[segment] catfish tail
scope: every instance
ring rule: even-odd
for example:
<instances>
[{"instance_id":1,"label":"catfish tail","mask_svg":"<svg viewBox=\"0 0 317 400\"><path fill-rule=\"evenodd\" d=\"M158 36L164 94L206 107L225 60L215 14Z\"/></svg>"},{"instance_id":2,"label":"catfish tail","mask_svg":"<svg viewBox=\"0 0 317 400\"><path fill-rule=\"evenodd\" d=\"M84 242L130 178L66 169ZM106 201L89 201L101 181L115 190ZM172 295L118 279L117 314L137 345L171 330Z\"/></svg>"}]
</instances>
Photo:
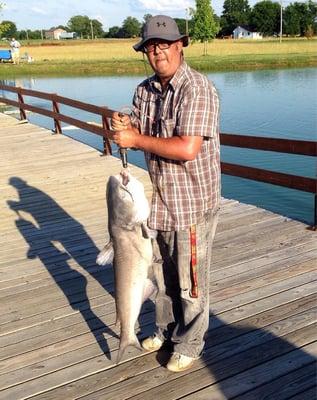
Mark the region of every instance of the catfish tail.
<instances>
[{"instance_id":1,"label":"catfish tail","mask_svg":"<svg viewBox=\"0 0 317 400\"><path fill-rule=\"evenodd\" d=\"M121 336L119 349L118 352L117 357L116 364L119 364L122 358L124 353L129 346L133 346L138 349L141 350L143 350L138 339L134 333L134 336L125 338Z\"/></svg>"}]
</instances>

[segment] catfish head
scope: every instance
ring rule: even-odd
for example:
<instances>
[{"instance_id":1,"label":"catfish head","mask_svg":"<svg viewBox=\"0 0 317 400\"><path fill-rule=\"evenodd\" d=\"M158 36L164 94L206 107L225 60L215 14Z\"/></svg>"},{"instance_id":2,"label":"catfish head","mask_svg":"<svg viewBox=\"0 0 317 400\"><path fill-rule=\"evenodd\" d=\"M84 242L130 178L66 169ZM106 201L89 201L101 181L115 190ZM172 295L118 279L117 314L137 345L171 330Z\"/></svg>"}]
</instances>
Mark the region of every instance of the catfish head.
<instances>
[{"instance_id":1,"label":"catfish head","mask_svg":"<svg viewBox=\"0 0 317 400\"><path fill-rule=\"evenodd\" d=\"M144 190L143 184L126 171L122 171L120 174L110 177L107 184L107 197L108 215L109 227L113 226L113 225L128 229L132 229L136 226L147 220L150 211L148 202Z\"/></svg>"}]
</instances>

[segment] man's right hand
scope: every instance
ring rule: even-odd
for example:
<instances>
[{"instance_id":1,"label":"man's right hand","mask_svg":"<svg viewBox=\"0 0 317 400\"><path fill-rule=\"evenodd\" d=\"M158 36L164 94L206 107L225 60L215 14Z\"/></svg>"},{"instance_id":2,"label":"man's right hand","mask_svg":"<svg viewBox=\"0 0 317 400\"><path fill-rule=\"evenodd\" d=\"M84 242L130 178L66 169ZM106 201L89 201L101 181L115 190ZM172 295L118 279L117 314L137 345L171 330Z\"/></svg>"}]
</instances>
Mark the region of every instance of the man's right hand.
<instances>
[{"instance_id":1,"label":"man's right hand","mask_svg":"<svg viewBox=\"0 0 317 400\"><path fill-rule=\"evenodd\" d=\"M111 126L113 130L117 131L121 131L127 129L132 129L131 121L129 116L127 114L123 114L119 112L114 112L111 119Z\"/></svg>"}]
</instances>

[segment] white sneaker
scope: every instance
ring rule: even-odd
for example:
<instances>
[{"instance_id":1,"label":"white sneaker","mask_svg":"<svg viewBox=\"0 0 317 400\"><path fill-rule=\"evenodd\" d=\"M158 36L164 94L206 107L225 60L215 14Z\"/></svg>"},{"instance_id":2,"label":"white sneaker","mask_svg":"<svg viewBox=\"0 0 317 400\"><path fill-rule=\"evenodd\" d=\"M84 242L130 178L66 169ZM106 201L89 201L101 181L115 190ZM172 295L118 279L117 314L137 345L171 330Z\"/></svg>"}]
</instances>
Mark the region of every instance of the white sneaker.
<instances>
[{"instance_id":1,"label":"white sneaker","mask_svg":"<svg viewBox=\"0 0 317 400\"><path fill-rule=\"evenodd\" d=\"M171 357L167 365L166 366L167 369L173 372L180 372L188 369L191 368L195 361L199 359L199 357L193 358L194 357L189 357L176 352L174 352Z\"/></svg>"},{"instance_id":2,"label":"white sneaker","mask_svg":"<svg viewBox=\"0 0 317 400\"><path fill-rule=\"evenodd\" d=\"M141 345L143 349L144 349L147 351L157 351L162 347L163 343L163 342L159 337L155 336L150 336L142 341Z\"/></svg>"}]
</instances>

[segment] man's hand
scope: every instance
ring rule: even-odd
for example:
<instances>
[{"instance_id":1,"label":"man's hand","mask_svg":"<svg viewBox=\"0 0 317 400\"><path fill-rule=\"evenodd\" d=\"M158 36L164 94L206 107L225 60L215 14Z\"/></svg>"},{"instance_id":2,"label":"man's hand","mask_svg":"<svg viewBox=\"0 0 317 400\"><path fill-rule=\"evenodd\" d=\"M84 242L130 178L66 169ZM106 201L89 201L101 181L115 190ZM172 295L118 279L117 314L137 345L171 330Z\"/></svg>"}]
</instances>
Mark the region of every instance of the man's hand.
<instances>
[{"instance_id":1,"label":"man's hand","mask_svg":"<svg viewBox=\"0 0 317 400\"><path fill-rule=\"evenodd\" d=\"M136 148L136 141L140 134L137 129L132 126L130 118L128 115L115 112L111 119L111 126L113 130L110 132L109 137L112 140L121 148Z\"/></svg>"},{"instance_id":2,"label":"man's hand","mask_svg":"<svg viewBox=\"0 0 317 400\"><path fill-rule=\"evenodd\" d=\"M125 129L121 131L111 131L109 134L109 138L115 142L120 148L138 148L137 144L137 138L141 135L138 133L134 131L136 130L132 129Z\"/></svg>"},{"instance_id":3,"label":"man's hand","mask_svg":"<svg viewBox=\"0 0 317 400\"><path fill-rule=\"evenodd\" d=\"M118 131L123 131L121 130L132 128L130 117L126 114L122 114L119 112L114 112L111 119L111 126L113 130Z\"/></svg>"}]
</instances>

